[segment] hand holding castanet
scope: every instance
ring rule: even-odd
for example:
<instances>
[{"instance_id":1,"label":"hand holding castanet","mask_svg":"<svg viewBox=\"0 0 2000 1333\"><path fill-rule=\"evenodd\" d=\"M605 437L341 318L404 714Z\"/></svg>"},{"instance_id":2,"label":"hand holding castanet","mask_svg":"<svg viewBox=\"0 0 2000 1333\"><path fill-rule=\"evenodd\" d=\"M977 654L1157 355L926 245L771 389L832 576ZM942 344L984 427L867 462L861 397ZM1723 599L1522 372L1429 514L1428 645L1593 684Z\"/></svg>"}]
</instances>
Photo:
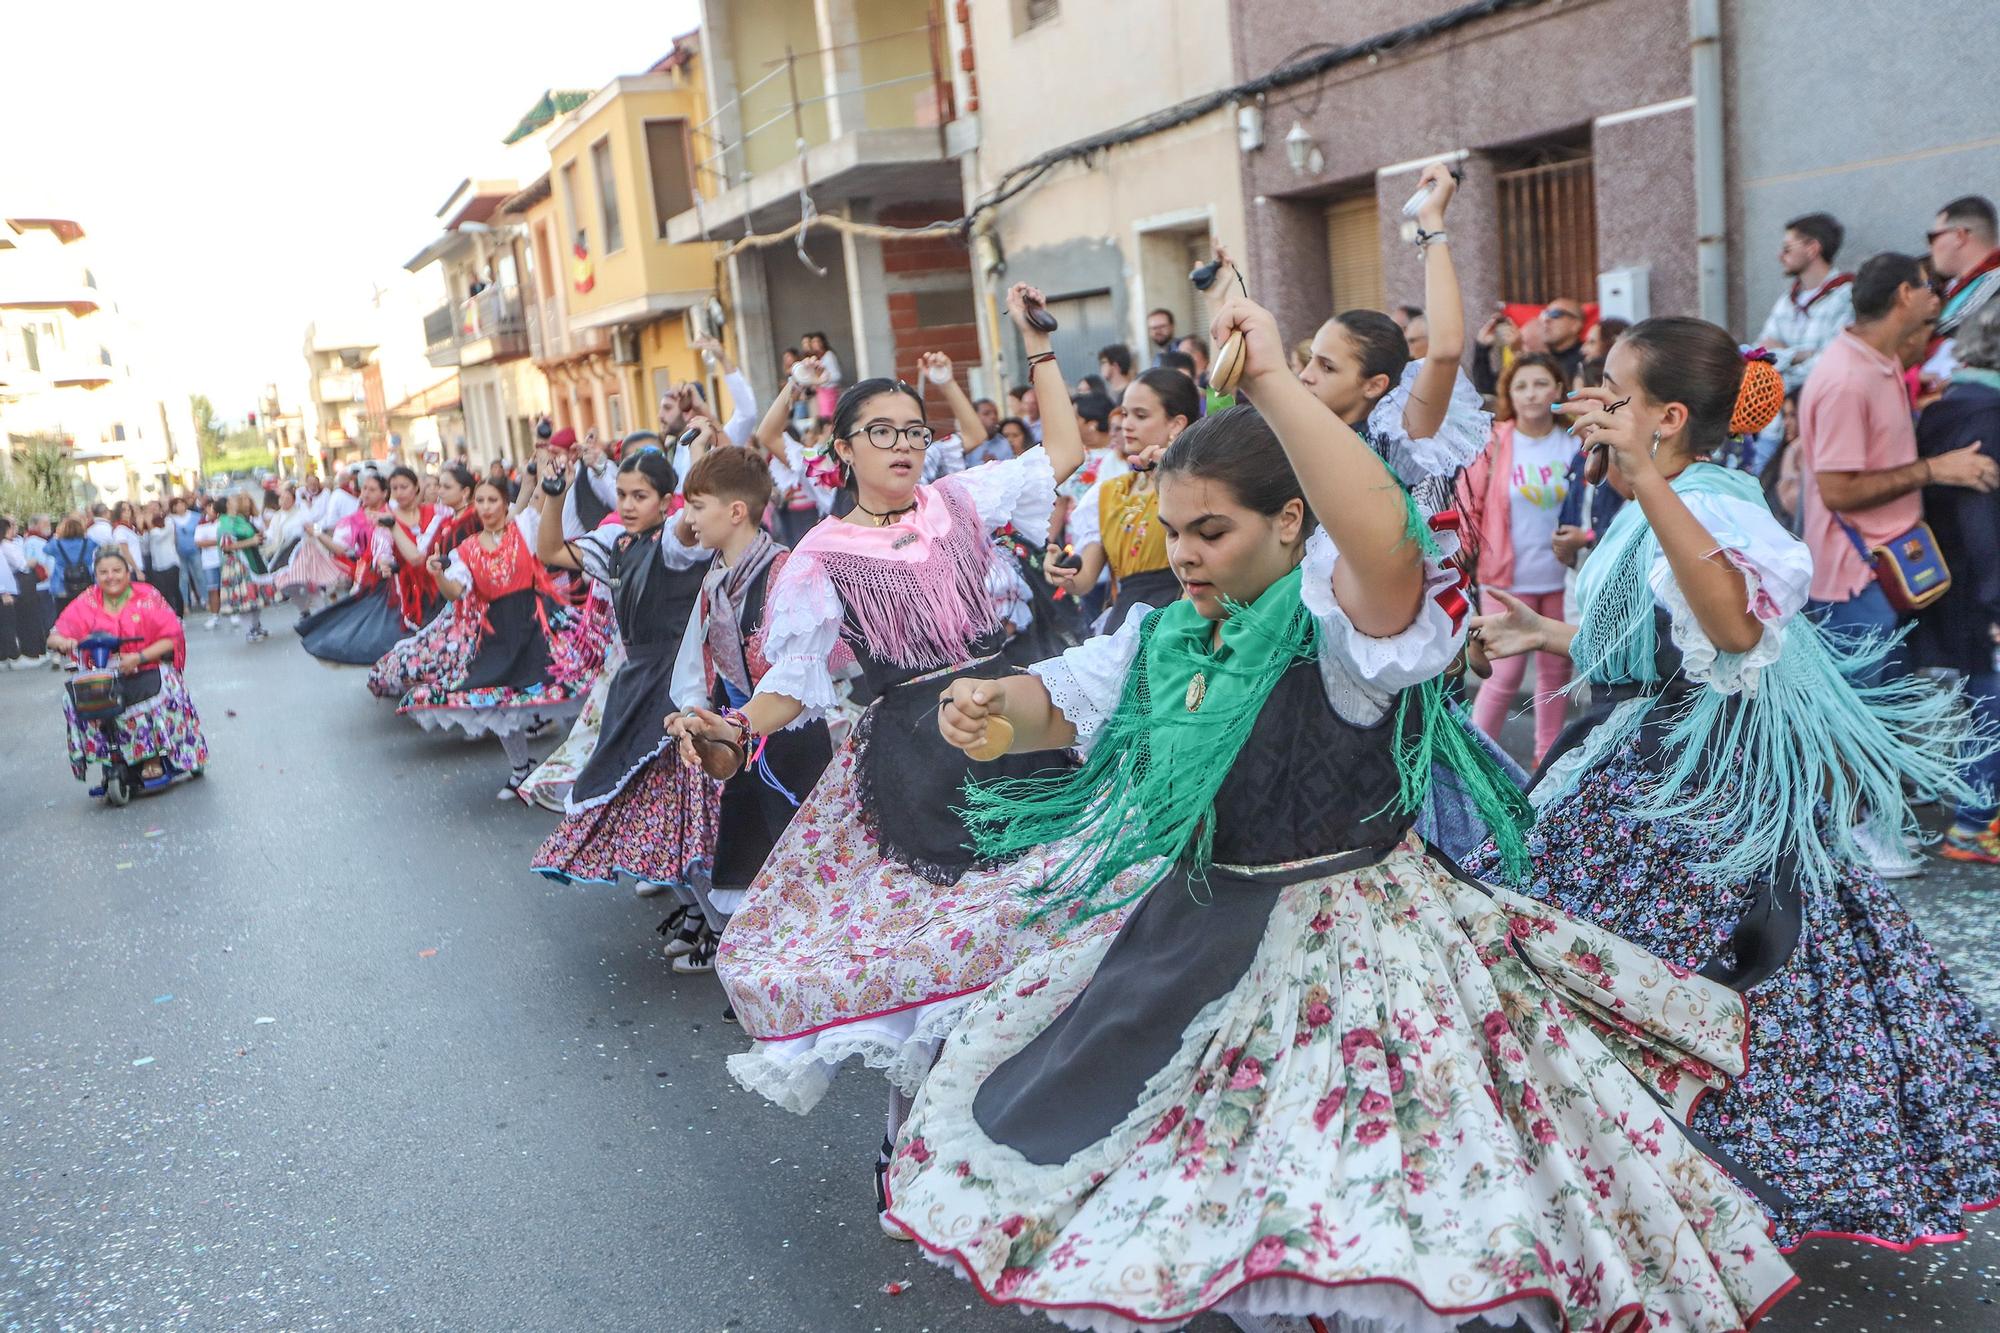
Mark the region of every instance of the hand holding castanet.
<instances>
[{"instance_id":1,"label":"hand holding castanet","mask_svg":"<svg viewBox=\"0 0 2000 1333\"><path fill-rule=\"evenodd\" d=\"M1014 739L1014 727L1003 714L1004 692L1000 681L961 679L953 682L942 694L938 716L940 731L946 741L976 761L989 762L1007 753Z\"/></svg>"}]
</instances>

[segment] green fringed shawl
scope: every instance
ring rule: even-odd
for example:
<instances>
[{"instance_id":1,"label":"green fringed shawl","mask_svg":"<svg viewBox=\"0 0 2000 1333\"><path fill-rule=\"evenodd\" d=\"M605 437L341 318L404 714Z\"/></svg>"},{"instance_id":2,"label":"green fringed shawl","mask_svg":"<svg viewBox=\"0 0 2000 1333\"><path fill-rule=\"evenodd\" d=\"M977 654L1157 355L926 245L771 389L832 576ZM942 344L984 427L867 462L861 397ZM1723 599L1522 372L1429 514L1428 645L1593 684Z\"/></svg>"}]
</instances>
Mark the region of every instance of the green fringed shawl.
<instances>
[{"instance_id":1,"label":"green fringed shawl","mask_svg":"<svg viewBox=\"0 0 2000 1333\"><path fill-rule=\"evenodd\" d=\"M1712 852L1692 868L1697 875L1717 883L1748 883L1766 877L1791 853L1808 885L1829 886L1840 862L1861 860L1848 824L1852 811L1867 810L1885 833L1916 829L1903 793L1905 782L1924 799L1970 800L1967 766L1995 747L1957 691L1914 676L1865 689L1852 683L1892 652L1896 638L1879 636L1852 644L1828 638L1802 613L1764 631L1783 636L1777 659L1761 665L1739 695L1698 688L1668 707L1664 774L1619 814L1636 821L1672 820L1707 843ZM1640 505L1623 507L1577 581L1582 618L1571 648L1579 679L1607 683L1654 682L1657 633L1649 576L1662 551ZM1756 480L1731 469L1697 463L1673 481L1675 492L1726 496L1764 505ZM1662 705L1622 708L1609 723L1620 734L1590 739L1589 754L1601 757L1631 739ZM1543 809L1573 791L1582 763L1555 768L1533 799ZM1716 672L1735 674L1742 657L1719 653Z\"/></svg>"},{"instance_id":2,"label":"green fringed shawl","mask_svg":"<svg viewBox=\"0 0 2000 1333\"><path fill-rule=\"evenodd\" d=\"M1301 571L1295 568L1247 606L1233 605L1219 629L1185 599L1148 614L1117 708L1106 720L1083 767L1066 775L968 785L963 816L981 857L1002 858L1038 846L1066 843L1074 848L1031 893L1043 900L1036 917L1073 910L1076 921L1118 909L1152 887L1143 883L1113 897L1112 885L1127 869L1154 860L1188 863L1190 886L1203 883L1211 863L1213 802L1278 679L1295 663L1315 656L1319 626L1301 599ZM1532 818L1525 799L1488 755L1451 720L1438 679L1400 695L1397 714L1398 813L1413 814L1430 796L1434 763L1450 768L1486 818L1515 874L1527 865L1523 831ZM1437 551L1428 528L1412 504L1409 535L1429 553ZM1198 673L1205 684L1200 708L1187 709L1188 688Z\"/></svg>"}]
</instances>

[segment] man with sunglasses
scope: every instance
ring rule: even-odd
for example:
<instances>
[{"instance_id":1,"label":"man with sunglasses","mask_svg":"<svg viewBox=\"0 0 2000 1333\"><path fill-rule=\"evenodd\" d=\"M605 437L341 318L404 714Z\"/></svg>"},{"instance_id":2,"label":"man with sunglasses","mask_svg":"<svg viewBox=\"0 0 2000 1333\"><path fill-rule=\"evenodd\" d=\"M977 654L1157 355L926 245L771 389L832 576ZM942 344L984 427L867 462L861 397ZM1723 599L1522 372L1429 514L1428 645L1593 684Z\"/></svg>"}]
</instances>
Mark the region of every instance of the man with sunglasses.
<instances>
[{"instance_id":1,"label":"man with sunglasses","mask_svg":"<svg viewBox=\"0 0 2000 1333\"><path fill-rule=\"evenodd\" d=\"M1542 346L1533 350L1544 352L1556 361L1562 373L1561 389L1565 392L1575 384L1584 356L1582 340L1586 328L1582 303L1575 298L1558 297L1544 307L1535 321ZM1507 318L1503 310L1489 319L1476 336L1481 351L1472 359L1471 376L1476 390L1485 395L1496 395L1503 368L1512 359L1490 354L1501 325ZM1523 340L1532 347L1532 340Z\"/></svg>"},{"instance_id":2,"label":"man with sunglasses","mask_svg":"<svg viewBox=\"0 0 2000 1333\"><path fill-rule=\"evenodd\" d=\"M1996 226L1995 204L1983 197L1969 194L1944 205L1926 236L1933 272L1948 281L1941 294L1944 304L1938 316L1926 374L1943 378L1956 368L1956 358L1951 355L1951 344L1958 330L2000 289L2000 226Z\"/></svg>"}]
</instances>

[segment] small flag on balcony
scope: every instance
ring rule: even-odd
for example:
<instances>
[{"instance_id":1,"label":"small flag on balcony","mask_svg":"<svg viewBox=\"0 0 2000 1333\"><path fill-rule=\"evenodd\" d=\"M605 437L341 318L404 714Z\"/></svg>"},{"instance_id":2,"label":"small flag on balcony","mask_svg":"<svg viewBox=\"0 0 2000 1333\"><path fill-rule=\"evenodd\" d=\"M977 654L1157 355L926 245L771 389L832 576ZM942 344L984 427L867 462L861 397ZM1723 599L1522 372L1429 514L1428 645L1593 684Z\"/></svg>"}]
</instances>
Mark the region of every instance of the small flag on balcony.
<instances>
[{"instance_id":1,"label":"small flag on balcony","mask_svg":"<svg viewBox=\"0 0 2000 1333\"><path fill-rule=\"evenodd\" d=\"M586 234L580 230L573 246L573 260L572 269L574 290L579 293L589 293L594 287L594 268L590 260Z\"/></svg>"}]
</instances>

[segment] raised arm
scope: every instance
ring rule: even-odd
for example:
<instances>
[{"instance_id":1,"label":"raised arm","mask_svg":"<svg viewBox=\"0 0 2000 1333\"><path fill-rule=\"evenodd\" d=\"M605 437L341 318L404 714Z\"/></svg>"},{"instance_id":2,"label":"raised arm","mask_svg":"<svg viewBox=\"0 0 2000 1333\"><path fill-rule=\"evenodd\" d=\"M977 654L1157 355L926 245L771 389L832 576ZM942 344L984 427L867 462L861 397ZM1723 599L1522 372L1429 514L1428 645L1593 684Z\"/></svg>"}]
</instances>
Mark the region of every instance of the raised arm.
<instances>
[{"instance_id":1,"label":"raised arm","mask_svg":"<svg viewBox=\"0 0 2000 1333\"><path fill-rule=\"evenodd\" d=\"M1278 437L1299 480L1307 502L1341 555L1334 569L1334 594L1343 611L1361 634L1385 639L1401 632L1413 622L1421 605L1424 566L1420 547L1407 536L1408 501L1381 460L1355 432L1319 402L1291 372L1272 313L1239 295L1222 306L1209 332L1214 346L1240 331L1244 338L1245 369L1242 378L1259 410Z\"/></svg>"},{"instance_id":2,"label":"raised arm","mask_svg":"<svg viewBox=\"0 0 2000 1333\"><path fill-rule=\"evenodd\" d=\"M1419 440L1434 436L1444 420L1464 350L1465 329L1461 295L1449 244L1444 238L1446 209L1457 187L1446 164L1434 163L1425 168L1420 181L1432 187L1419 212L1418 226L1424 232L1441 234L1422 250L1425 273L1424 314L1429 333L1429 349L1414 381L1404 415L1404 428L1412 439Z\"/></svg>"},{"instance_id":3,"label":"raised arm","mask_svg":"<svg viewBox=\"0 0 2000 1333\"><path fill-rule=\"evenodd\" d=\"M537 488L541 516L536 538L536 556L546 568L576 571L581 569L581 564L564 538L563 523L564 489L560 484L569 472L566 465L551 458L546 478L559 483L553 495L544 484Z\"/></svg>"},{"instance_id":4,"label":"raised arm","mask_svg":"<svg viewBox=\"0 0 2000 1333\"><path fill-rule=\"evenodd\" d=\"M396 550L405 563L411 565L424 565L426 561L425 553L411 537L401 522L396 522L391 530Z\"/></svg>"},{"instance_id":5,"label":"raised arm","mask_svg":"<svg viewBox=\"0 0 2000 1333\"><path fill-rule=\"evenodd\" d=\"M441 554L431 554L425 562L425 567L432 575L441 596L447 601L456 601L465 595L466 588L446 575L447 562Z\"/></svg>"},{"instance_id":6,"label":"raised arm","mask_svg":"<svg viewBox=\"0 0 2000 1333\"><path fill-rule=\"evenodd\" d=\"M1030 361L1030 379L1040 404L1043 429L1042 446L1046 452L1058 487L1082 465L1084 452L1080 430L1063 373L1050 350L1050 335L1027 321L1028 306L1041 307L1044 298L1040 291L1024 283L1015 283L1008 292L1007 303Z\"/></svg>"},{"instance_id":7,"label":"raised arm","mask_svg":"<svg viewBox=\"0 0 2000 1333\"><path fill-rule=\"evenodd\" d=\"M974 405L953 376L953 364L949 355L934 351L923 354L919 361L919 371L928 383L932 370L941 371L944 377L942 383L937 385L949 407L962 440L967 442L967 448L983 443L985 428Z\"/></svg>"},{"instance_id":8,"label":"raised arm","mask_svg":"<svg viewBox=\"0 0 2000 1333\"><path fill-rule=\"evenodd\" d=\"M752 444L766 455L789 462L789 455L785 448L784 437L789 427L791 409L806 390L793 375L788 375L753 432ZM817 375L817 362L809 359L805 364L813 366L813 374Z\"/></svg>"}]
</instances>

